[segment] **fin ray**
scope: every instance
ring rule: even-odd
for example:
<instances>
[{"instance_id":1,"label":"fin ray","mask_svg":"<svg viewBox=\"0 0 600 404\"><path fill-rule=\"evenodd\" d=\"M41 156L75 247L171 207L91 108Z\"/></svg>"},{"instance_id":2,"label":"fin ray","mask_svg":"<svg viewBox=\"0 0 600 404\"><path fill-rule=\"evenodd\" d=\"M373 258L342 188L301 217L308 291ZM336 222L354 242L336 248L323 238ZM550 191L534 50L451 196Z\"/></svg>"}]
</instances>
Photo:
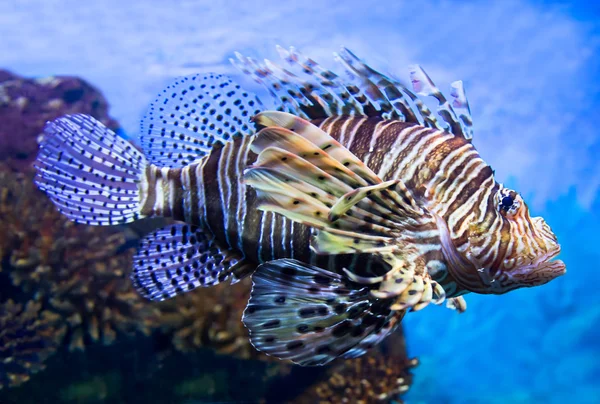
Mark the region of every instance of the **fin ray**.
<instances>
[{"instance_id":1,"label":"fin ray","mask_svg":"<svg viewBox=\"0 0 600 404\"><path fill-rule=\"evenodd\" d=\"M253 287L250 300L243 316L244 323L249 330L252 344L258 349L269 355L282 359L289 359L298 364L306 366L323 365L340 356L355 357L363 353L375 342L384 338L396 328L404 313L391 311L385 302L371 301L366 288L354 289L345 284L340 275L295 260L281 259L261 264L253 276Z\"/></svg>"},{"instance_id":2,"label":"fin ray","mask_svg":"<svg viewBox=\"0 0 600 404\"><path fill-rule=\"evenodd\" d=\"M257 115L254 119L257 124L267 127L281 127L297 133L328 154L332 158L349 169L364 179L368 185L377 183L381 181L374 172L367 167L364 163L350 152L338 142L322 130L308 121L288 113L273 111L266 111Z\"/></svg>"},{"instance_id":3,"label":"fin ray","mask_svg":"<svg viewBox=\"0 0 600 404\"><path fill-rule=\"evenodd\" d=\"M343 79L337 74L324 68L292 47L287 50L278 46L277 50L288 69L267 60L262 64L236 53L237 60L230 59L233 65L265 87L280 105L279 109L310 120L343 115L380 116L386 119L396 119L446 131L469 140L472 138L472 121L462 82L454 82L451 86L452 103L448 102L421 67L417 65L411 67L409 72L413 86L414 92L401 82L387 77L366 64L347 48L342 48L339 53L334 53L334 59L340 64L347 74ZM437 113L447 125L441 123L419 96L432 96L439 102ZM457 114L454 108L461 109L463 113Z\"/></svg>"},{"instance_id":4,"label":"fin ray","mask_svg":"<svg viewBox=\"0 0 600 404\"><path fill-rule=\"evenodd\" d=\"M252 134L254 129L250 122L251 116L256 114L263 108L260 100L254 95L245 91L230 79L222 75L211 74L181 77L165 88L149 108L141 123L141 140L143 151L152 163L160 166L183 167L209 153L214 144L229 142L234 138Z\"/></svg>"},{"instance_id":5,"label":"fin ray","mask_svg":"<svg viewBox=\"0 0 600 404\"><path fill-rule=\"evenodd\" d=\"M117 135L91 116L78 114L64 116L46 124L35 166L37 172L35 181L39 188L45 192L61 212L71 219L79 223L95 225L110 225L131 222L142 217L140 210L140 190L138 185L148 163L143 155L131 144Z\"/></svg>"},{"instance_id":6,"label":"fin ray","mask_svg":"<svg viewBox=\"0 0 600 404\"><path fill-rule=\"evenodd\" d=\"M205 232L195 227L184 224L175 224L158 230L147 235L142 241L134 259L134 269L131 276L135 289L143 296L148 299L161 301L200 287L208 287L219 283L231 278L235 282L247 275L254 269L254 265L245 262L241 256L231 251L221 249L216 243L213 237Z\"/></svg>"}]
</instances>

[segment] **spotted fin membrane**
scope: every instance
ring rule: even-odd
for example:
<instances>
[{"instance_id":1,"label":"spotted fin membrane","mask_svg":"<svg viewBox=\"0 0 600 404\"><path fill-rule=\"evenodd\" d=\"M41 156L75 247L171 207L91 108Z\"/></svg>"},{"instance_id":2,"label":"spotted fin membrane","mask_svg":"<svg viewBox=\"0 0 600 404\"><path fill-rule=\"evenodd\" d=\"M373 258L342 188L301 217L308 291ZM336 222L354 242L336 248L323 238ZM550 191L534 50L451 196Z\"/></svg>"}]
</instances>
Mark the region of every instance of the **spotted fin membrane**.
<instances>
[{"instance_id":1,"label":"spotted fin membrane","mask_svg":"<svg viewBox=\"0 0 600 404\"><path fill-rule=\"evenodd\" d=\"M341 275L291 259L281 259L262 264L253 276L253 287L250 299L243 317L244 323L249 330L252 344L258 349L270 355L306 366L325 365L337 357L352 358L362 355L396 329L405 311L392 311L389 306L391 302L370 299L368 289L349 285Z\"/></svg>"},{"instance_id":2,"label":"spotted fin membrane","mask_svg":"<svg viewBox=\"0 0 600 404\"><path fill-rule=\"evenodd\" d=\"M194 289L198 287L205 287L214 285L226 279L231 278L233 284L250 273L256 268L251 264L247 264L239 254L233 251L220 248L212 237L196 227L183 224L175 224L151 233L143 239L134 258L134 269L131 277L136 290L147 299L160 301Z\"/></svg>"},{"instance_id":3,"label":"spotted fin membrane","mask_svg":"<svg viewBox=\"0 0 600 404\"><path fill-rule=\"evenodd\" d=\"M254 134L254 128L249 119L264 108L254 94L248 93L226 76L214 74L181 77L164 89L150 106L141 122L141 133L140 137L144 153L151 163L159 166L182 167L208 154L217 143L221 145L238 137Z\"/></svg>"},{"instance_id":4,"label":"spotted fin membrane","mask_svg":"<svg viewBox=\"0 0 600 404\"><path fill-rule=\"evenodd\" d=\"M112 225L132 222L142 217L139 203L140 193L138 185L148 164L146 158L131 144L117 135L91 116L78 114L64 116L46 124L37 159L34 165L37 171L35 181L38 187L48 195L59 211L75 222L91 225Z\"/></svg>"},{"instance_id":5,"label":"spotted fin membrane","mask_svg":"<svg viewBox=\"0 0 600 404\"><path fill-rule=\"evenodd\" d=\"M263 63L237 53L230 61L237 68L265 87L278 103L277 109L309 120L341 115L380 116L384 118L416 123L428 127L443 130L471 141L473 135L472 122L469 105L462 81L456 81L451 84L451 92L452 102L448 101L425 72L419 65L410 66L410 74L412 90L402 82L388 77L370 67L349 50L343 47L339 53L334 53L334 58L343 69L343 76L325 68L293 47L288 50L277 46L283 65L265 59ZM440 121L418 96L433 97L439 102L437 112L444 122Z\"/></svg>"}]
</instances>

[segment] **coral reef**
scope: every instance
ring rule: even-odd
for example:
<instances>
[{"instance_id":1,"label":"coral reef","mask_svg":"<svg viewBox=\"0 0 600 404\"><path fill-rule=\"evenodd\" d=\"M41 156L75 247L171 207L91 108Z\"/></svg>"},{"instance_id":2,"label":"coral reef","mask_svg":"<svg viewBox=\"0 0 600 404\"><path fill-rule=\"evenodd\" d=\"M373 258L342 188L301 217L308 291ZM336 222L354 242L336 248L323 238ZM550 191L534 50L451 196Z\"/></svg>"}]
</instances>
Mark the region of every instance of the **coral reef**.
<instances>
[{"instance_id":1,"label":"coral reef","mask_svg":"<svg viewBox=\"0 0 600 404\"><path fill-rule=\"evenodd\" d=\"M51 313L41 310L41 303L29 302L25 307L10 300L0 306L0 389L6 386L12 387L20 384L28 380L30 375L43 369L44 363L48 356L55 352L56 348L55 336L57 332L54 326L56 318Z\"/></svg>"},{"instance_id":2,"label":"coral reef","mask_svg":"<svg viewBox=\"0 0 600 404\"><path fill-rule=\"evenodd\" d=\"M0 133L0 160L4 160L14 170L22 171L34 160L37 153L37 137L42 131L45 122L66 114L79 113L85 113L95 117L112 129L118 129L118 124L108 116L108 106L107 102L100 92L84 80L74 77L60 76L35 79L23 78L4 70L0 70Z\"/></svg>"},{"instance_id":3,"label":"coral reef","mask_svg":"<svg viewBox=\"0 0 600 404\"><path fill-rule=\"evenodd\" d=\"M219 353L232 355L244 359L260 359L267 360L271 358L256 351L249 342L248 333L241 320L242 314L249 297L251 285L251 279L247 278L234 285L223 284L185 294L159 304L160 314L157 320L163 330L169 333L174 348L179 351L184 352L194 351L201 347L208 347L214 349Z\"/></svg>"},{"instance_id":4,"label":"coral reef","mask_svg":"<svg viewBox=\"0 0 600 404\"><path fill-rule=\"evenodd\" d=\"M3 69L0 69L0 83L6 82L6 81L19 79L19 76L8 71Z\"/></svg>"},{"instance_id":5,"label":"coral reef","mask_svg":"<svg viewBox=\"0 0 600 404\"><path fill-rule=\"evenodd\" d=\"M77 244L73 238L65 248L70 250L65 254L70 257L67 266L60 268L48 294L49 310L61 315L66 322L68 344L70 349L82 349L91 343L99 342L110 345L116 338L117 334L134 335L137 331L149 336L152 326L152 319L156 316L154 308L142 300L132 288L131 283L125 272L131 265L131 251L114 255L115 247L122 243L122 236L118 234L105 236L95 231L87 241L85 249L81 249L81 239Z\"/></svg>"},{"instance_id":6,"label":"coral reef","mask_svg":"<svg viewBox=\"0 0 600 404\"><path fill-rule=\"evenodd\" d=\"M70 349L81 349L93 342L112 343L118 333L132 334L138 331L146 334L150 332L152 319L156 317L155 307L148 304L133 291L127 272L131 265L132 250L119 251L119 247L126 243L123 233L119 229L77 225L58 213L44 194L37 190L32 181L32 173L13 173L4 169L0 173L0 220L3 224L3 231L0 237L0 255L3 271L8 273L14 286L43 304L44 308L60 316L61 330Z\"/></svg>"},{"instance_id":7,"label":"coral reef","mask_svg":"<svg viewBox=\"0 0 600 404\"><path fill-rule=\"evenodd\" d=\"M356 359L339 362L330 369L326 380L320 382L310 388L293 402L297 404L320 403L358 403L362 404L373 403L402 403L399 396L407 391L412 383L411 369L418 365L418 359L408 359L403 334L399 329L382 344L363 356Z\"/></svg>"},{"instance_id":8,"label":"coral reef","mask_svg":"<svg viewBox=\"0 0 600 404\"><path fill-rule=\"evenodd\" d=\"M52 238L61 217L45 196L36 189L31 180L33 174L15 173L11 172L6 165L0 165L0 220L3 230L0 234L0 257L3 263L0 267L0 271L10 269L10 275L14 284L25 289L29 289L39 283L42 276L50 270L48 263L60 257L51 257L55 242Z\"/></svg>"}]
</instances>

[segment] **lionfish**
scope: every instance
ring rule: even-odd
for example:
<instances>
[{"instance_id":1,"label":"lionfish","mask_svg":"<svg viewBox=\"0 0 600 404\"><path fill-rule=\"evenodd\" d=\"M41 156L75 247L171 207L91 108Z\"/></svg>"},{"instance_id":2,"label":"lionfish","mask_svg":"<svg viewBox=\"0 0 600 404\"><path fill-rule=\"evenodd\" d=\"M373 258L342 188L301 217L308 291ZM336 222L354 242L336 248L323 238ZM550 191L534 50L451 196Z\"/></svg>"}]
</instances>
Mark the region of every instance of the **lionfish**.
<instances>
[{"instance_id":1,"label":"lionfish","mask_svg":"<svg viewBox=\"0 0 600 404\"><path fill-rule=\"evenodd\" d=\"M556 237L542 217L532 217L520 194L495 182L494 173L472 145L472 122L462 81L452 83L451 101L447 100L419 65L411 68L412 91L400 81L378 73L345 48L335 57L345 71L340 76L293 49L280 49L283 67L267 60L263 64L237 54L233 64L267 88L277 106L270 110L226 76L213 74L184 77L171 84L155 99L141 123L142 152L88 115L64 116L46 125L37 163L36 183L65 215L77 222L92 225L116 225L154 216L168 217L180 222L145 235L135 256L132 279L136 289L146 298L157 301L229 280L233 283L252 273L253 287L243 318L253 345L267 354L303 365L322 365L338 357L358 357L395 330L407 311L418 311L432 302L464 310L464 293L501 294L517 288L541 285L565 273L565 263L553 259L561 251ZM439 104L436 116L423 100L429 95Z\"/></svg>"}]
</instances>

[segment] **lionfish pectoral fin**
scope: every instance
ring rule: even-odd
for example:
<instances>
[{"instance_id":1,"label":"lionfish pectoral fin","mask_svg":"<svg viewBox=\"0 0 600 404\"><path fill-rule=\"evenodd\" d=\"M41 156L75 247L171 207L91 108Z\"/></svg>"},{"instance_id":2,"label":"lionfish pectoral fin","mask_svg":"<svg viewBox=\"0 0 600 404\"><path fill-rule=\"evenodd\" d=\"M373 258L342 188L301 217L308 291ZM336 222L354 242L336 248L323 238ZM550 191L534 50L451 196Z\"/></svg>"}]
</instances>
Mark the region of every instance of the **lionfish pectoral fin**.
<instances>
[{"instance_id":1,"label":"lionfish pectoral fin","mask_svg":"<svg viewBox=\"0 0 600 404\"><path fill-rule=\"evenodd\" d=\"M256 163L245 172L245 181L259 192L259 207L268 210L273 210L292 219L332 233L347 235L363 234L384 243L391 240L390 234L400 231L405 225L417 222L424 213L404 184L399 180L384 182L358 158L324 131L307 121L284 112L268 111L255 116L255 123L266 127L257 134L252 144L252 151L259 155Z\"/></svg>"},{"instance_id":2,"label":"lionfish pectoral fin","mask_svg":"<svg viewBox=\"0 0 600 404\"><path fill-rule=\"evenodd\" d=\"M393 269L383 277L362 282L357 278L356 282L372 284L381 282L380 295L387 298L398 297L397 308L423 308L435 294L436 300L440 298L439 288L428 278L424 262L418 261L420 233L435 232L438 225L426 209L420 206L413 194L401 180L384 181L374 173L357 157L322 130L309 122L286 113L267 111L255 116L255 123L266 127L259 132L253 141L251 148L258 156L256 163L245 172L245 182L256 190L259 209L276 213L318 230L311 240L311 248L318 254L374 254ZM415 279L419 287L408 290L402 294ZM350 278L355 275L348 271Z\"/></svg>"},{"instance_id":3,"label":"lionfish pectoral fin","mask_svg":"<svg viewBox=\"0 0 600 404\"><path fill-rule=\"evenodd\" d=\"M199 287L206 287L214 285L229 279L234 283L251 273L255 269L255 265L245 261L239 254L222 248L218 245L211 234L193 226L182 224L176 224L151 232L143 238L134 259L134 268L131 276L135 289L144 297L151 300L161 301L189 291Z\"/></svg>"},{"instance_id":4,"label":"lionfish pectoral fin","mask_svg":"<svg viewBox=\"0 0 600 404\"><path fill-rule=\"evenodd\" d=\"M404 315L404 311L390 311L388 301L378 301L370 298L367 288L356 288L346 283L341 275L291 259L281 259L261 264L253 275L253 286L251 296L243 317L244 323L249 330L252 344L259 350L269 355L282 359L287 359L304 366L324 365L338 357L357 357L382 340L395 329Z\"/></svg>"},{"instance_id":5,"label":"lionfish pectoral fin","mask_svg":"<svg viewBox=\"0 0 600 404\"><path fill-rule=\"evenodd\" d=\"M329 221L334 222L343 215L344 215L353 207L362 200L366 198L374 192L389 189L397 184L401 180L393 180L374 185L357 188L347 193L338 199L338 200L331 209L328 217Z\"/></svg>"},{"instance_id":6,"label":"lionfish pectoral fin","mask_svg":"<svg viewBox=\"0 0 600 404\"><path fill-rule=\"evenodd\" d=\"M254 127L251 122L251 117L263 109L260 100L254 95L246 91L226 76L210 73L206 75L197 75L181 77L166 87L151 105L141 122L141 131L140 138L144 154L152 164L169 167L182 167L197 161L209 153L213 147L218 147L239 137L254 134Z\"/></svg>"},{"instance_id":7,"label":"lionfish pectoral fin","mask_svg":"<svg viewBox=\"0 0 600 404\"><path fill-rule=\"evenodd\" d=\"M378 254L380 259L390 265L390 270L384 275L368 277L359 276L346 269L344 270L349 279L356 283L368 285L379 284L377 288L371 290L372 296L381 299L393 299L392 310L400 310L411 309L417 311L422 309L431 303L441 304L445 298L445 290L427 274L422 261L411 254L412 247L407 247L400 251L382 252Z\"/></svg>"},{"instance_id":8,"label":"lionfish pectoral fin","mask_svg":"<svg viewBox=\"0 0 600 404\"><path fill-rule=\"evenodd\" d=\"M310 122L292 114L276 111L265 111L255 116L254 121L258 126L265 126L267 130L263 131L257 135L257 139L266 136L270 133L268 129L277 128L284 129L286 134L295 133L312 144L311 149L318 154L303 154L294 148L286 149L297 154L318 166L321 159L329 157L322 165L331 170L334 177L337 172L352 175L358 181L365 185L371 185L383 181L356 156L320 128ZM260 153L270 143L257 141L253 151Z\"/></svg>"},{"instance_id":9,"label":"lionfish pectoral fin","mask_svg":"<svg viewBox=\"0 0 600 404\"><path fill-rule=\"evenodd\" d=\"M392 309L399 310L411 308L412 311L419 311L428 305L433 301L439 300L444 293L443 289L434 281L432 281L429 277L421 275L414 275L413 280L408 282L408 286L395 299ZM387 285L383 284L379 291L385 290Z\"/></svg>"}]
</instances>

